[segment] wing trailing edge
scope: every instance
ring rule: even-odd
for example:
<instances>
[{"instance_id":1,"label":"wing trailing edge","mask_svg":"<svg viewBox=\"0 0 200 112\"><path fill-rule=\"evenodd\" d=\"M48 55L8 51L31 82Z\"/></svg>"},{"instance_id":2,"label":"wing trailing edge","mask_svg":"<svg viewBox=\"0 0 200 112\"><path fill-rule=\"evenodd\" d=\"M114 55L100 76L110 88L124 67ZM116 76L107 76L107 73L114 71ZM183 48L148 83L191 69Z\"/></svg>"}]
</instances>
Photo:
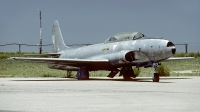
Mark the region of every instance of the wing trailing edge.
<instances>
[{"instance_id":1,"label":"wing trailing edge","mask_svg":"<svg viewBox=\"0 0 200 112\"><path fill-rule=\"evenodd\" d=\"M27 61L31 61L44 63L53 64L57 64L61 65L72 66L77 67L86 66L91 63L96 63L94 64L103 63L109 63L109 60L107 59L72 59L56 58L36 58L20 57L10 57L12 58L8 58L8 60L16 60Z\"/></svg>"},{"instance_id":2,"label":"wing trailing edge","mask_svg":"<svg viewBox=\"0 0 200 112\"><path fill-rule=\"evenodd\" d=\"M48 53L44 54L24 54L24 56L30 56L43 57L58 57L62 54L58 53Z\"/></svg>"}]
</instances>

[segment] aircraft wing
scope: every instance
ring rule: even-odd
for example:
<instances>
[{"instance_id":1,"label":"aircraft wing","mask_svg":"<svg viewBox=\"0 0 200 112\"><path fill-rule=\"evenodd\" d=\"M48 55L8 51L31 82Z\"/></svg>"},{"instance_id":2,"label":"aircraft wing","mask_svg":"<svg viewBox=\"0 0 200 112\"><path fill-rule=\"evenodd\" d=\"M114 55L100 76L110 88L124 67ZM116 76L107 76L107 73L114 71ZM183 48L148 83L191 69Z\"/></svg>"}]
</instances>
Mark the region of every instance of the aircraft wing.
<instances>
[{"instance_id":1,"label":"aircraft wing","mask_svg":"<svg viewBox=\"0 0 200 112\"><path fill-rule=\"evenodd\" d=\"M29 61L40 62L52 64L66 65L71 66L78 67L87 65L91 63L96 64L105 63L109 63L109 60L107 59L72 59L56 58L35 58L19 57L10 57L12 58L8 58L8 60L16 60Z\"/></svg>"},{"instance_id":2,"label":"aircraft wing","mask_svg":"<svg viewBox=\"0 0 200 112\"><path fill-rule=\"evenodd\" d=\"M169 58L163 61L169 61L180 60L184 60L193 59L195 57L173 57Z\"/></svg>"},{"instance_id":3,"label":"aircraft wing","mask_svg":"<svg viewBox=\"0 0 200 112\"><path fill-rule=\"evenodd\" d=\"M45 54L24 54L24 56L33 56L46 57L50 56L57 57L58 57L62 54L58 53L49 53Z\"/></svg>"}]
</instances>

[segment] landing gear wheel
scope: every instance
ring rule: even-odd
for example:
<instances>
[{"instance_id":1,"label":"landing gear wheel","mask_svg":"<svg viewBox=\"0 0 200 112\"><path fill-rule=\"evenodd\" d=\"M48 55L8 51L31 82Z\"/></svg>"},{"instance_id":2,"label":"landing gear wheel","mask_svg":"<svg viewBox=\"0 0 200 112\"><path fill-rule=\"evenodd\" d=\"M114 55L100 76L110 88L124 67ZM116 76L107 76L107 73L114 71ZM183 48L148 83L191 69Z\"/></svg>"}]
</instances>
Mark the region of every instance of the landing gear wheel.
<instances>
[{"instance_id":1,"label":"landing gear wheel","mask_svg":"<svg viewBox=\"0 0 200 112\"><path fill-rule=\"evenodd\" d=\"M152 75L153 82L159 82L159 78L158 67L160 64L161 63L153 63L154 73Z\"/></svg>"},{"instance_id":2,"label":"landing gear wheel","mask_svg":"<svg viewBox=\"0 0 200 112\"><path fill-rule=\"evenodd\" d=\"M89 80L89 71L86 70L85 72L86 78L85 76L85 80Z\"/></svg>"},{"instance_id":3,"label":"landing gear wheel","mask_svg":"<svg viewBox=\"0 0 200 112\"><path fill-rule=\"evenodd\" d=\"M126 75L123 75L124 80L127 81L131 80L130 76Z\"/></svg>"},{"instance_id":4,"label":"landing gear wheel","mask_svg":"<svg viewBox=\"0 0 200 112\"><path fill-rule=\"evenodd\" d=\"M89 71L82 67L77 71L77 75L76 76L78 80L88 80L89 78Z\"/></svg>"},{"instance_id":5,"label":"landing gear wheel","mask_svg":"<svg viewBox=\"0 0 200 112\"><path fill-rule=\"evenodd\" d=\"M158 73L154 73L153 76L153 82L159 82L159 74Z\"/></svg>"},{"instance_id":6,"label":"landing gear wheel","mask_svg":"<svg viewBox=\"0 0 200 112\"><path fill-rule=\"evenodd\" d=\"M135 75L133 70L131 66L129 67L122 67L119 77L120 76L122 75L125 81L130 81L132 78L131 77L135 78Z\"/></svg>"}]
</instances>

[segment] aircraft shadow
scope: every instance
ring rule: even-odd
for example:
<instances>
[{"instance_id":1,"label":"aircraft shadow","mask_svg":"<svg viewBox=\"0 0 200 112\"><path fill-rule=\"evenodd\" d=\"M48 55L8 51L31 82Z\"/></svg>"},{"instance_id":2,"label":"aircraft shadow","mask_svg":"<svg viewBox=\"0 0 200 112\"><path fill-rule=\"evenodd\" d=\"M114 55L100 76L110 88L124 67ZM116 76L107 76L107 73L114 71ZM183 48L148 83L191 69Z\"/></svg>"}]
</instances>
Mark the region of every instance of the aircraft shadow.
<instances>
[{"instance_id":1,"label":"aircraft shadow","mask_svg":"<svg viewBox=\"0 0 200 112\"><path fill-rule=\"evenodd\" d=\"M128 82L152 82L152 78L134 78L129 80L125 80L122 78L118 79L120 78L114 79L116 78L111 79L113 78L103 78L99 77L97 78L91 78L87 80L78 80L75 78L61 78L63 79L59 78L60 79L54 78L47 78L37 79L39 78L31 79L25 79L27 78L23 79L19 79L13 80L11 81L113 81ZM166 80L179 79L189 79L191 78L172 77L161 77L160 80L161 81L157 83L175 83L173 82L162 82L162 80Z\"/></svg>"}]
</instances>

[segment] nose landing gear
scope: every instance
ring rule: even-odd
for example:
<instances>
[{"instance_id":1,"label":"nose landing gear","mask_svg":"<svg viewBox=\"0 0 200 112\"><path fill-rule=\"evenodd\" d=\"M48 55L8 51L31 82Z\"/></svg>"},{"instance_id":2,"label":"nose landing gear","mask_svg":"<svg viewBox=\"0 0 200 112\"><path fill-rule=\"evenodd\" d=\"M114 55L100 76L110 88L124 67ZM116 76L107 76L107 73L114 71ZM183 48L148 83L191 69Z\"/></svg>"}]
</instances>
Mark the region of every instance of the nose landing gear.
<instances>
[{"instance_id":1,"label":"nose landing gear","mask_svg":"<svg viewBox=\"0 0 200 112\"><path fill-rule=\"evenodd\" d=\"M157 70L158 70L158 65L159 67L160 63L153 63L154 73L153 71L152 78L153 82L159 82L159 78L160 80L159 75L159 74Z\"/></svg>"}]
</instances>

